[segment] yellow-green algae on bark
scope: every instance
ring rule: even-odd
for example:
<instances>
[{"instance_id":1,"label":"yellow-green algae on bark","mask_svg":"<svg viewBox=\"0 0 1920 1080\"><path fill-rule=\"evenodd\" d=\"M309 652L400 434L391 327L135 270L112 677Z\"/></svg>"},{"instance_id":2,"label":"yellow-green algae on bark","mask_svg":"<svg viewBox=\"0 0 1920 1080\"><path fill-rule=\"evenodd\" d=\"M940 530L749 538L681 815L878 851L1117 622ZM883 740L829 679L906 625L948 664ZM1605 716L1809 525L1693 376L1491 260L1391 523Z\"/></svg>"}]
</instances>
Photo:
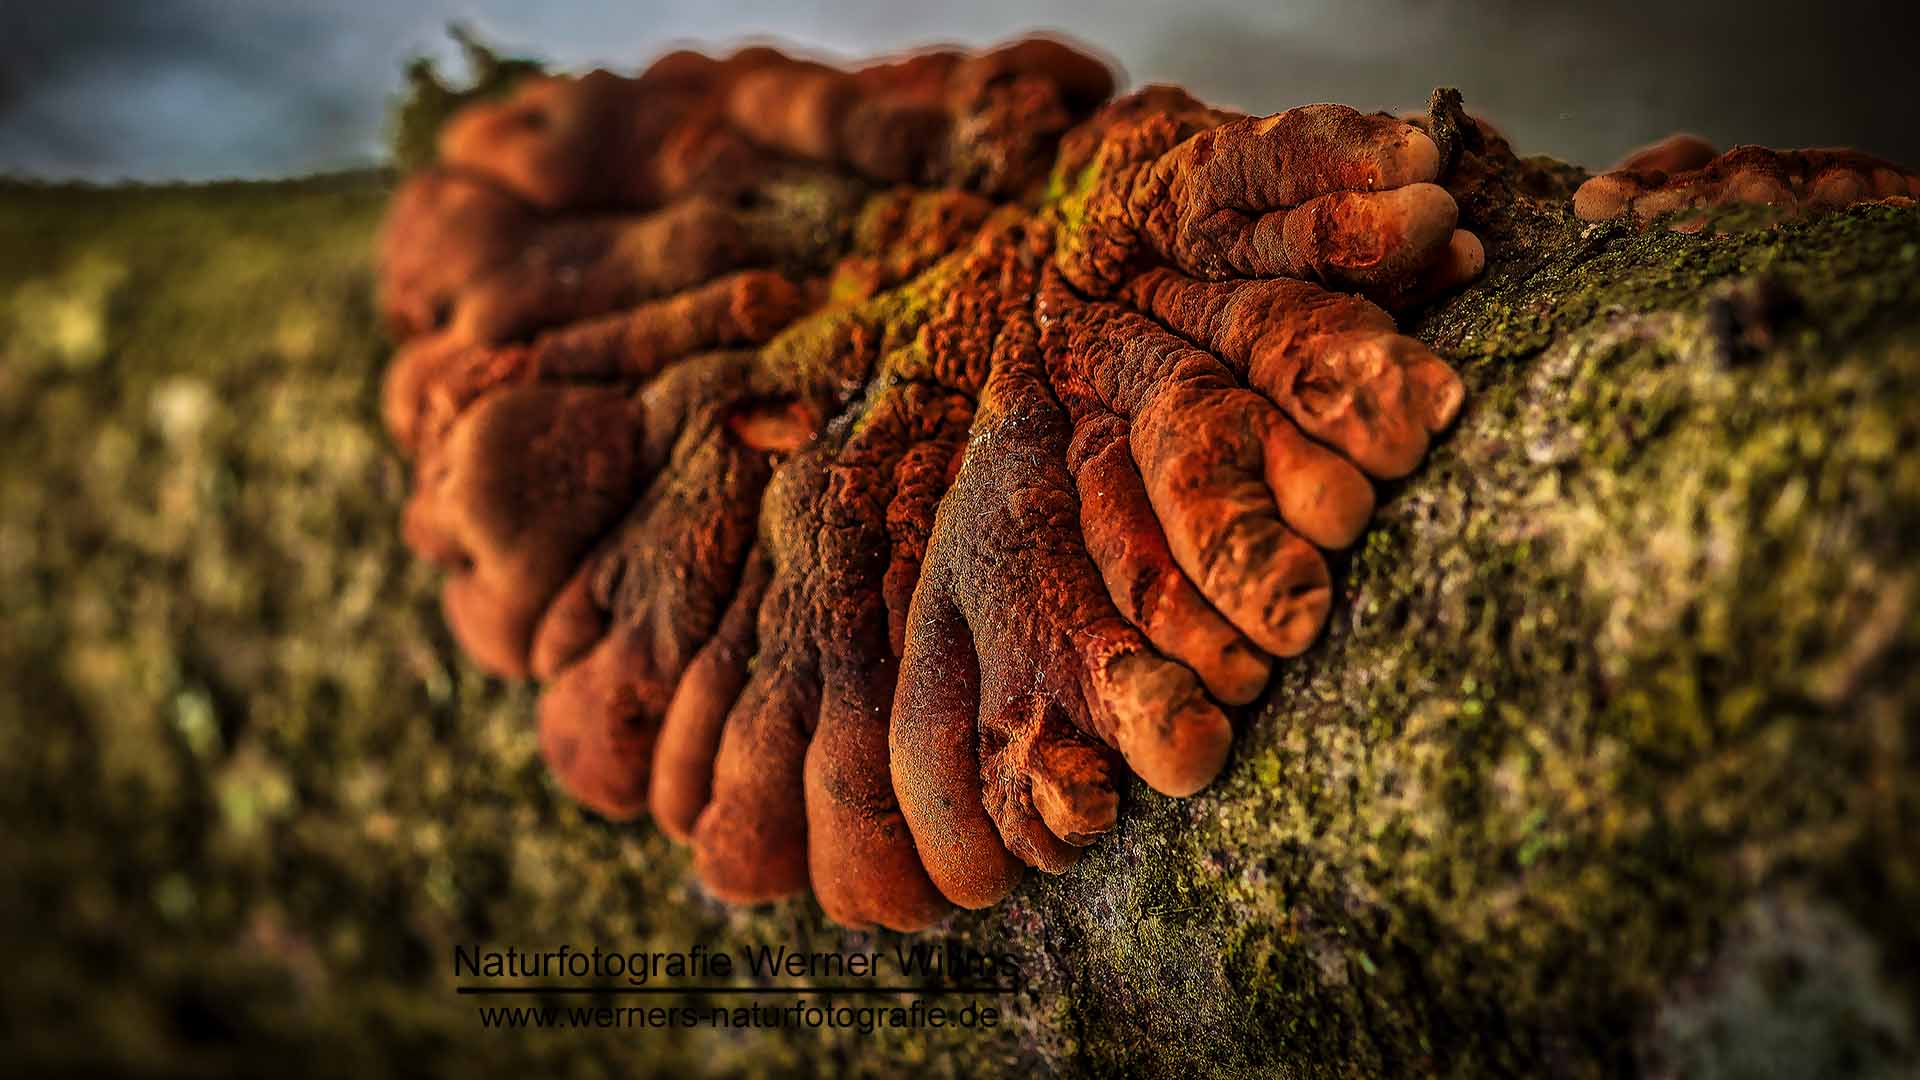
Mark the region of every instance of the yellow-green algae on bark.
<instances>
[{"instance_id":1,"label":"yellow-green algae on bark","mask_svg":"<svg viewBox=\"0 0 1920 1080\"><path fill-rule=\"evenodd\" d=\"M286 184L96 190L14 185L0 191L0 650L0 936L6 1054L22 1063L349 1073L400 1058L422 1072L929 1073L1025 1072L1262 1075L1754 1075L1755 1063L1823 1075L1910 1076L1920 1044L1915 981L1920 893L1920 692L1910 675L1920 635L1920 212L1867 206L1813 222L1695 236L1582 227L1551 198L1514 201L1488 231L1494 261L1485 280L1411 324L1464 369L1472 390L1462 422L1421 471L1388 493L1370 536L1352 557L1328 639L1285 667L1218 784L1188 801L1134 789L1120 829L1063 878L1034 877L999 910L954 918L939 935L1018 957L1032 985L994 1033L668 1030L487 1032L451 986L455 944L890 948L890 937L838 932L807 902L734 912L697 895L680 852L647 826L608 827L558 798L538 764L528 692L486 679L460 661L439 619L430 571L406 557L395 536L403 468L379 429L368 251L387 181L358 174Z\"/></svg>"}]
</instances>

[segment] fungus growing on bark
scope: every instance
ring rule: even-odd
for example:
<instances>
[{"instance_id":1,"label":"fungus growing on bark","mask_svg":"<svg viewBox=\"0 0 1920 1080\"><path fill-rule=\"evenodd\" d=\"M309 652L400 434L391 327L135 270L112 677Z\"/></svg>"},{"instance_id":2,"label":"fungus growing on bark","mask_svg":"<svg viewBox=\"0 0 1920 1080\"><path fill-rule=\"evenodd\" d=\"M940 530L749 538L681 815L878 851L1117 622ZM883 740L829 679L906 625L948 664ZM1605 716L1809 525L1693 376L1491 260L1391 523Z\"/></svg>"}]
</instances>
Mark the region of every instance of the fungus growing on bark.
<instances>
[{"instance_id":1,"label":"fungus growing on bark","mask_svg":"<svg viewBox=\"0 0 1920 1080\"><path fill-rule=\"evenodd\" d=\"M1696 136L1679 133L1632 153L1612 170L1585 181L1574 194L1574 210L1585 221L1625 219L1642 228L1669 213L1671 228L1690 231L1705 225L1698 212L1731 205L1763 206L1782 217L1840 208L1867 201L1920 198L1920 177L1881 159L1846 149L1777 150L1746 144L1717 155L1712 145Z\"/></svg>"},{"instance_id":2,"label":"fungus growing on bark","mask_svg":"<svg viewBox=\"0 0 1920 1080\"><path fill-rule=\"evenodd\" d=\"M1335 590L1325 553L1354 543L1374 509L1373 481L1407 474L1461 408L1460 380L1382 308L1469 282L1485 260L1444 183L1441 149L1417 124L1324 104L1256 118L1208 108L1174 88L1152 87L1111 102L1107 67L1054 41L1028 40L976 55L939 50L848 72L754 48L720 61L678 52L639 76L540 77L456 115L442 132L439 161L402 185L382 241L382 303L401 345L385 385L385 418L416 467L405 535L417 552L447 567L446 616L461 645L490 671L541 679L540 745L562 787L607 818L652 817L694 849L694 867L716 896L750 902L811 890L836 921L909 929L1004 896L1028 865L1059 872L1115 822L1125 775L1180 796L1211 782L1231 751L1230 708L1257 699L1274 663L1313 644Z\"/></svg>"}]
</instances>

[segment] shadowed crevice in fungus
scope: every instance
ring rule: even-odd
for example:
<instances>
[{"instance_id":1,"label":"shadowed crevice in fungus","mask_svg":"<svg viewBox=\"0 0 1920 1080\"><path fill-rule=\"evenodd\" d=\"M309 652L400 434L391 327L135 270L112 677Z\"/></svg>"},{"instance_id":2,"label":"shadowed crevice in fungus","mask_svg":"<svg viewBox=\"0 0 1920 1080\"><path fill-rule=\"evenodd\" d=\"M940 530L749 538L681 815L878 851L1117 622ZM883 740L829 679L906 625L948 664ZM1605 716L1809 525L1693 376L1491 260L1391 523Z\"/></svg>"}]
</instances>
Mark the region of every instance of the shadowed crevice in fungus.
<instances>
[{"instance_id":1,"label":"shadowed crevice in fungus","mask_svg":"<svg viewBox=\"0 0 1920 1080\"><path fill-rule=\"evenodd\" d=\"M407 542L446 570L445 618L467 653L493 673L541 680L540 747L564 789L616 821L647 815L684 842L708 891L738 903L811 892L838 923L910 930L1005 897L1029 866L1060 873L1116 822L1126 777L1181 797L1212 782L1232 748L1231 711L1260 697L1275 664L1312 646L1334 604L1334 556L1363 536L1381 482L1410 474L1463 407L1461 379L1389 314L1472 282L1487 261L1471 212L1511 153L1503 139L1437 94L1434 116L1408 120L1322 103L1257 117L1215 109L1162 85L1118 97L1106 66L1055 40L1029 39L977 54L934 50L846 71L755 47L722 59L675 52L639 75L531 76L454 114L439 131L437 159L411 173L394 199L381 244L380 311L400 344L383 393L387 426L415 463ZM1771 156L1816 205L1879 194L1880 174L1851 156ZM1645 191L1750 189L1741 151L1639 184ZM1650 194L1613 195L1622 212L1651 213Z\"/></svg>"}]
</instances>

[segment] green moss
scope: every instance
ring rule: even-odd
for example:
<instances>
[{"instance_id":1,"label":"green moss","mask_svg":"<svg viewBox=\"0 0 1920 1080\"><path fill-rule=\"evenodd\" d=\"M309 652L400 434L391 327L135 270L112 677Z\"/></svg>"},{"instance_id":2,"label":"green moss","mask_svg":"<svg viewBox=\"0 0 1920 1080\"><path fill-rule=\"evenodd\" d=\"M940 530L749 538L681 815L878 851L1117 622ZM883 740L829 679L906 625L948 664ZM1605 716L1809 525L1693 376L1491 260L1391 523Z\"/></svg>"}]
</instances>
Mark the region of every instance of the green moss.
<instances>
[{"instance_id":1,"label":"green moss","mask_svg":"<svg viewBox=\"0 0 1920 1080\"><path fill-rule=\"evenodd\" d=\"M918 332L934 312L934 306L959 270L960 258L953 255L907 282L849 306L829 307L786 328L765 347L768 365L783 372L800 372L827 397L852 402L897 380L929 378L931 359L917 340Z\"/></svg>"},{"instance_id":2,"label":"green moss","mask_svg":"<svg viewBox=\"0 0 1920 1080\"><path fill-rule=\"evenodd\" d=\"M1102 173L1100 160L1096 159L1089 162L1069 179L1061 170L1056 170L1050 177L1043 201L1052 206L1059 216L1062 237L1072 237L1084 224L1087 202L1096 189Z\"/></svg>"}]
</instances>

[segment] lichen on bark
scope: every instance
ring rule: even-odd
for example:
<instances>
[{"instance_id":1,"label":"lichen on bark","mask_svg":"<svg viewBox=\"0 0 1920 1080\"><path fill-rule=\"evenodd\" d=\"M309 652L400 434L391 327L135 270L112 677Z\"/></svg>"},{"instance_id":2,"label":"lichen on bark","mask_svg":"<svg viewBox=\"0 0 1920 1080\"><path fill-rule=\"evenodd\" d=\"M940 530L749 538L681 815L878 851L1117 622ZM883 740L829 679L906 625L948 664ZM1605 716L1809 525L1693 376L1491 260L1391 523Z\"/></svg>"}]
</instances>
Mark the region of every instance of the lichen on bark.
<instances>
[{"instance_id":1,"label":"lichen on bark","mask_svg":"<svg viewBox=\"0 0 1920 1080\"><path fill-rule=\"evenodd\" d=\"M1327 639L1282 669L1266 701L1246 714L1222 779L1195 799L1162 799L1135 782L1116 833L1062 878L1031 877L999 910L953 917L937 934L1017 954L1033 983L994 1035L665 1031L489 1035L449 987L452 944L594 942L630 949L786 941L851 948L888 937L834 931L808 901L730 912L698 894L680 853L653 831L592 821L553 792L536 762L528 693L486 680L457 656L433 604L432 575L403 556L393 522L402 473L380 433L374 382L382 357L365 255L386 183L375 177L238 187L95 191L13 186L0 197L6 365L0 366L0 445L15 464L0 481L0 686L5 942L17 968L5 1002L26 1061L213 1067L271 1061L326 1073L405 1054L442 1068L683 1067L772 1074L796 1069L1107 1072L1335 1075L1737 1074L1756 1044L1788 1046L1821 1074L1901 1075L1916 1053L1917 806L1915 536L1920 526L1920 212L1871 206L1769 228L1688 235L1579 224L1564 203L1566 171L1545 165L1494 180L1520 195L1489 222L1486 278L1409 325L1468 380L1467 410L1417 474L1384 490L1374 530L1347 562Z\"/></svg>"}]
</instances>

